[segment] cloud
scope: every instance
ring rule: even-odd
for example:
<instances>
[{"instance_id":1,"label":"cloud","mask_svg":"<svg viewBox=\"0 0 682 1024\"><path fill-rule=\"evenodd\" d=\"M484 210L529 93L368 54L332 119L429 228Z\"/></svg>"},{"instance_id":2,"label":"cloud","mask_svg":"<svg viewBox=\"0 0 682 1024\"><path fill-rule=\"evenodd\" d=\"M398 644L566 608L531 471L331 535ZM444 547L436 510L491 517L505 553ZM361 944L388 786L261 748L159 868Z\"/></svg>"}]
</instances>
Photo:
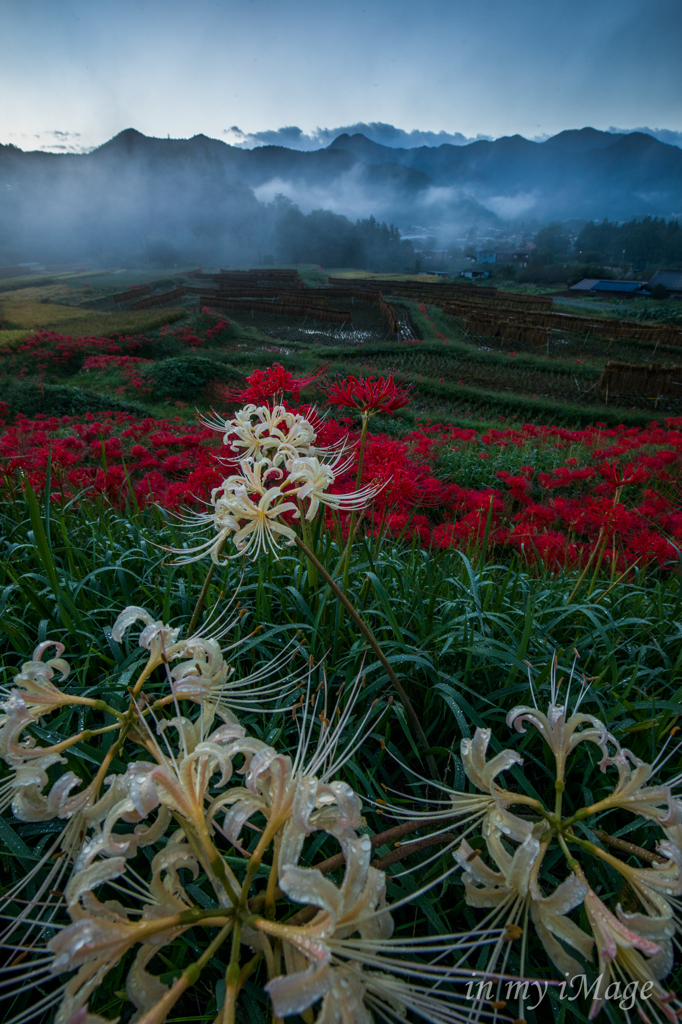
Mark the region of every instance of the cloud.
<instances>
[{"instance_id":1,"label":"cloud","mask_svg":"<svg viewBox=\"0 0 682 1024\"><path fill-rule=\"evenodd\" d=\"M608 131L612 133L627 134L638 132L650 135L662 142L682 148L682 132L666 129L644 127L640 127L628 129L619 128L611 126Z\"/></svg>"},{"instance_id":2,"label":"cloud","mask_svg":"<svg viewBox=\"0 0 682 1024\"><path fill-rule=\"evenodd\" d=\"M503 219L508 220L524 215L536 205L537 199L535 193L521 192L513 196L499 196L485 199L485 206Z\"/></svg>"},{"instance_id":3,"label":"cloud","mask_svg":"<svg viewBox=\"0 0 682 1024\"><path fill-rule=\"evenodd\" d=\"M47 130L31 134L25 133L8 133L10 141L25 151L37 151L59 153L72 153L79 154L91 152L94 147L90 145L85 145L78 141L81 137L81 133L56 130Z\"/></svg>"},{"instance_id":4,"label":"cloud","mask_svg":"<svg viewBox=\"0 0 682 1024\"><path fill-rule=\"evenodd\" d=\"M415 148L421 146L435 147L445 144L461 146L480 140L492 140L492 136L480 134L473 137L468 137L459 132L452 133L411 130L407 131L383 122L358 123L334 128L316 128L308 134L296 126L250 133L243 131L236 126L223 130L224 140L239 148L250 149L266 145L275 145L305 151L309 151L327 147L341 134L362 134L372 141L393 148Z\"/></svg>"},{"instance_id":5,"label":"cloud","mask_svg":"<svg viewBox=\"0 0 682 1024\"><path fill-rule=\"evenodd\" d=\"M443 205L447 205L460 200L463 198L461 190L446 186L431 186L420 195L420 202L423 207L427 209Z\"/></svg>"},{"instance_id":6,"label":"cloud","mask_svg":"<svg viewBox=\"0 0 682 1024\"><path fill-rule=\"evenodd\" d=\"M390 191L385 189L378 193L376 189L367 188L361 180L362 168L357 165L335 179L332 188L325 185L317 186L309 182L298 182L274 177L253 190L255 195L260 202L268 203L272 201L278 193L284 195L298 206L305 214L321 208L353 219L364 218L374 215L380 220L390 216L395 208L396 198Z\"/></svg>"}]
</instances>

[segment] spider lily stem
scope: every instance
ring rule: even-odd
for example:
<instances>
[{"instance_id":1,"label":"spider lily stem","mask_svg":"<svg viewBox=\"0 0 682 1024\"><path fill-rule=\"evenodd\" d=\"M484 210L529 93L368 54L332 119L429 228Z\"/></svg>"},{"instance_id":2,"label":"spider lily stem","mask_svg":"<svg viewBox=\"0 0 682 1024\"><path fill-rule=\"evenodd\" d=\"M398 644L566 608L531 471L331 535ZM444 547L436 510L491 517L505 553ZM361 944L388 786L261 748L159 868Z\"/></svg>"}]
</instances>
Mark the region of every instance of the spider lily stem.
<instances>
[{"instance_id":1,"label":"spider lily stem","mask_svg":"<svg viewBox=\"0 0 682 1024\"><path fill-rule=\"evenodd\" d=\"M228 966L225 980L226 988L224 1004L214 1021L213 1024L231 1024L234 1018L236 999L244 984L251 975L264 955L259 951L242 967L240 971L234 972L232 963Z\"/></svg>"},{"instance_id":2,"label":"spider lily stem","mask_svg":"<svg viewBox=\"0 0 682 1024\"><path fill-rule=\"evenodd\" d=\"M272 838L271 829L266 829L247 865L245 878L241 890L235 917L230 959L225 976L225 1000L222 1013L221 1024L234 1024L236 1001L243 981L241 977L239 965L239 959L241 948L241 936L243 917L249 914L248 901L248 894L255 875L261 863L263 854L269 846ZM267 884L269 890L272 877L272 870ZM271 906L274 918L274 899ZM274 966L269 964L269 975Z\"/></svg>"},{"instance_id":3,"label":"spider lily stem","mask_svg":"<svg viewBox=\"0 0 682 1024\"><path fill-rule=\"evenodd\" d=\"M58 754L79 742L86 741L95 736L121 728L120 721L98 729L87 729L66 739L61 742L50 747L42 748L43 756L50 754Z\"/></svg>"},{"instance_id":4,"label":"spider lily stem","mask_svg":"<svg viewBox=\"0 0 682 1024\"><path fill-rule=\"evenodd\" d=\"M557 835L560 847L566 858L567 864L570 869L576 873L580 870L580 864L571 854L563 834L560 831ZM571 840L582 845L582 842L571 835Z\"/></svg>"},{"instance_id":5,"label":"spider lily stem","mask_svg":"<svg viewBox=\"0 0 682 1024\"><path fill-rule=\"evenodd\" d=\"M588 807L581 808L570 817L565 820L562 824L565 829L571 826L577 821L580 821L592 816L600 811L609 809L613 804L612 794L602 800Z\"/></svg>"},{"instance_id":6,"label":"spider lily stem","mask_svg":"<svg viewBox=\"0 0 682 1024\"><path fill-rule=\"evenodd\" d=\"M301 530L305 542L308 547L312 548L313 544L311 534L310 527L305 517L305 511L301 500L297 497L297 502L299 510ZM317 570L314 564L308 558L308 565L311 588L316 591L318 585Z\"/></svg>"},{"instance_id":7,"label":"spider lily stem","mask_svg":"<svg viewBox=\"0 0 682 1024\"><path fill-rule=\"evenodd\" d=\"M612 583L609 587L594 603L596 605L600 603L624 578L628 573L635 569L641 560L641 555L616 579ZM613 564L615 567L615 557L614 555Z\"/></svg>"},{"instance_id":8,"label":"spider lily stem","mask_svg":"<svg viewBox=\"0 0 682 1024\"><path fill-rule=\"evenodd\" d=\"M599 533L596 543L593 548L589 558L578 580L573 589L564 603L564 607L570 604L579 590L585 578L594 559L601 547L601 543L604 533L604 526L602 526Z\"/></svg>"},{"instance_id":9,"label":"spider lily stem","mask_svg":"<svg viewBox=\"0 0 682 1024\"><path fill-rule=\"evenodd\" d=\"M666 858L660 854L653 853L638 846L616 837L611 836L599 829L594 829L593 831L596 837L605 844L623 852L634 855L643 860L653 863L664 863Z\"/></svg>"},{"instance_id":10,"label":"spider lily stem","mask_svg":"<svg viewBox=\"0 0 682 1024\"><path fill-rule=\"evenodd\" d=\"M95 777L90 784L92 803L96 801L102 784L107 774L109 767L121 749L124 743L132 723L132 717L126 717L126 721L122 723L116 723L120 730L120 734L105 755L102 763Z\"/></svg>"},{"instance_id":11,"label":"spider lily stem","mask_svg":"<svg viewBox=\"0 0 682 1024\"><path fill-rule=\"evenodd\" d=\"M593 843L588 840L581 839L578 837L571 835L569 840L577 845L593 856L597 857L611 866L615 866L624 863L611 854L601 849ZM647 851L641 851L648 858L652 857ZM660 859L656 858L656 862L660 863ZM634 852L629 849L628 853ZM640 848L634 848L636 851ZM637 856L641 855L637 852Z\"/></svg>"},{"instance_id":12,"label":"spider lily stem","mask_svg":"<svg viewBox=\"0 0 682 1024\"><path fill-rule=\"evenodd\" d=\"M232 934L232 942L230 960L225 973L225 999L223 1007L222 1024L234 1024L236 1003L240 985L240 978L239 957L241 946L241 931L242 923L241 918L236 917Z\"/></svg>"},{"instance_id":13,"label":"spider lily stem","mask_svg":"<svg viewBox=\"0 0 682 1024\"><path fill-rule=\"evenodd\" d=\"M409 820L371 837L371 844L373 849L396 841L407 835L420 829L442 825L441 817L429 818ZM276 884L276 866L275 859L279 854L276 848L266 894L261 893L251 898L248 902L249 910L254 913L264 907L265 918L271 919L268 909L268 904L271 899L273 908L276 900L282 898L283 894ZM325 874L342 867L345 862L345 855L341 852L313 865L315 869ZM396 860L409 856L413 843L408 843L397 851L401 854ZM528 797L527 801L533 807L537 802ZM375 861L372 866L380 867L379 862ZM299 915L294 915L297 921ZM277 844L280 837L276 837Z\"/></svg>"},{"instance_id":14,"label":"spider lily stem","mask_svg":"<svg viewBox=\"0 0 682 1024\"><path fill-rule=\"evenodd\" d=\"M594 571L590 585L588 589L586 597L589 598L596 584L598 575L601 568L608 544L608 537L605 536L603 540L598 558L596 562Z\"/></svg>"},{"instance_id":15,"label":"spider lily stem","mask_svg":"<svg viewBox=\"0 0 682 1024\"><path fill-rule=\"evenodd\" d=\"M312 562L350 615L371 647L386 671L395 690L403 703L407 714L423 747L428 750L429 744L418 716L403 686L383 652L373 633L364 621L344 592L301 538L296 534L295 539L297 544ZM433 775L434 780L440 781L440 776L433 755L426 753L427 764Z\"/></svg>"},{"instance_id":16,"label":"spider lily stem","mask_svg":"<svg viewBox=\"0 0 682 1024\"><path fill-rule=\"evenodd\" d=\"M185 991L198 980L204 967L220 947L232 930L234 922L230 920L221 930L216 937L209 945L200 958L187 968L158 1003L138 1020L138 1024L162 1024L172 1008Z\"/></svg>"},{"instance_id":17,"label":"spider lily stem","mask_svg":"<svg viewBox=\"0 0 682 1024\"><path fill-rule=\"evenodd\" d=\"M275 915L275 893L277 886L279 852L281 841L281 833L278 833L275 838L273 853L272 863L266 889L264 909L265 915L268 919L274 919Z\"/></svg>"},{"instance_id":18,"label":"spider lily stem","mask_svg":"<svg viewBox=\"0 0 682 1024\"><path fill-rule=\"evenodd\" d=\"M78 705L91 707L95 710L105 712L120 719L124 718L124 713L118 711L99 699L73 696L68 703L74 706Z\"/></svg>"},{"instance_id":19,"label":"spider lily stem","mask_svg":"<svg viewBox=\"0 0 682 1024\"><path fill-rule=\"evenodd\" d=\"M187 636L192 637L198 623L199 617L218 563L214 561L209 568L201 591L196 603L188 629ZM216 552L216 559L218 559L226 543L227 537L225 537L219 546Z\"/></svg>"},{"instance_id":20,"label":"spider lily stem","mask_svg":"<svg viewBox=\"0 0 682 1024\"><path fill-rule=\"evenodd\" d=\"M355 489L359 490L364 464L364 457L366 444L368 424L370 416L370 412L362 411L362 425L359 449L358 464L355 485ZM344 592L347 588L350 563L350 553L355 533L356 513L354 509L351 514L347 543L343 555L343 586Z\"/></svg>"}]
</instances>

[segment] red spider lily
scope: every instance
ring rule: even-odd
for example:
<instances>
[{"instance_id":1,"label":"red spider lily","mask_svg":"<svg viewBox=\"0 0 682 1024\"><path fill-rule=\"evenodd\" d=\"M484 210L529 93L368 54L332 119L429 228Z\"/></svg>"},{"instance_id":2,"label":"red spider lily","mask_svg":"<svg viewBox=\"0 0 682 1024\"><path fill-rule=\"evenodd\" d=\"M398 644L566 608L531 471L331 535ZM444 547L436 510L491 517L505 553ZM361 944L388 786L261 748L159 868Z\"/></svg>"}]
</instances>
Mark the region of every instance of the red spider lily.
<instances>
[{"instance_id":1,"label":"red spider lily","mask_svg":"<svg viewBox=\"0 0 682 1024\"><path fill-rule=\"evenodd\" d=\"M326 390L326 404L355 409L366 415L372 415L379 412L385 412L391 415L397 410L407 405L411 399L414 385L400 385L395 383L393 375L387 378L379 377L358 378L351 376L332 382Z\"/></svg>"},{"instance_id":2,"label":"red spider lily","mask_svg":"<svg viewBox=\"0 0 682 1024\"><path fill-rule=\"evenodd\" d=\"M513 475L503 469L495 473L498 478L509 487L510 494L513 499L524 503L530 500L529 495L531 488L529 481L525 475Z\"/></svg>"},{"instance_id":3,"label":"red spider lily","mask_svg":"<svg viewBox=\"0 0 682 1024\"><path fill-rule=\"evenodd\" d=\"M588 466L578 469L574 469L566 467L558 467L550 473L538 473L538 480L541 486L548 489L553 489L563 487L567 487L572 484L586 481L594 476L594 469Z\"/></svg>"},{"instance_id":4,"label":"red spider lily","mask_svg":"<svg viewBox=\"0 0 682 1024\"><path fill-rule=\"evenodd\" d=\"M642 482L647 479L649 475L643 466L630 462L625 466L615 463L616 464L603 463L597 466L597 470L609 487L615 491L626 485Z\"/></svg>"},{"instance_id":5,"label":"red spider lily","mask_svg":"<svg viewBox=\"0 0 682 1024\"><path fill-rule=\"evenodd\" d=\"M544 529L556 521L557 515L553 507L536 504L528 504L522 512L518 513L515 517L517 525L514 529L517 534L526 534L533 533L539 529Z\"/></svg>"},{"instance_id":6,"label":"red spider lily","mask_svg":"<svg viewBox=\"0 0 682 1024\"><path fill-rule=\"evenodd\" d=\"M399 439L367 432L361 482L388 482L360 526L370 535L399 537L436 548L480 546L490 518L489 550L518 551L528 563L541 562L551 570L586 564L599 535L606 541L602 567L625 571L633 564L657 563L664 569L678 571L682 536L682 513L676 497L651 488L666 480L675 490L682 464L682 417L644 427L600 426L572 429L529 424L501 424L484 432L425 421ZM225 475L224 465L216 461L212 434L175 419L138 418L117 411L82 416L12 415L8 404L0 401L0 498L12 500L27 479L36 491L45 491L49 465L52 502L104 500L119 508L134 500L142 507L154 502L169 508L208 500ZM152 381L145 357L154 356L152 342L147 338L80 339L44 332L29 339L16 352L0 348L0 368L7 373L84 370L92 375L114 371L131 390ZM377 378L374 366L362 370L376 375L365 380L351 377L328 386L330 404L363 412L363 427L373 412L394 410L407 403L412 388ZM278 364L256 372L245 382L255 389L237 396L261 401L316 381L320 374L297 380ZM353 442L361 436L355 419L318 418L311 407L291 408L314 422L318 444L328 448L349 435ZM230 325L199 322L196 328L162 329L190 347ZM642 496L625 504L612 502L618 488L645 480ZM355 490L357 469L350 467L334 481L338 494ZM349 531L350 515L326 516L329 530ZM477 483L467 480L470 465Z\"/></svg>"},{"instance_id":7,"label":"red spider lily","mask_svg":"<svg viewBox=\"0 0 682 1024\"><path fill-rule=\"evenodd\" d=\"M246 403L266 403L276 395L281 395L285 392L291 393L294 401L298 403L302 389L309 387L323 375L326 370L326 365L316 372L300 378L294 378L280 363L275 363L263 370L257 369L246 379L247 388L230 388L216 382L212 389L215 397L225 402Z\"/></svg>"}]
</instances>

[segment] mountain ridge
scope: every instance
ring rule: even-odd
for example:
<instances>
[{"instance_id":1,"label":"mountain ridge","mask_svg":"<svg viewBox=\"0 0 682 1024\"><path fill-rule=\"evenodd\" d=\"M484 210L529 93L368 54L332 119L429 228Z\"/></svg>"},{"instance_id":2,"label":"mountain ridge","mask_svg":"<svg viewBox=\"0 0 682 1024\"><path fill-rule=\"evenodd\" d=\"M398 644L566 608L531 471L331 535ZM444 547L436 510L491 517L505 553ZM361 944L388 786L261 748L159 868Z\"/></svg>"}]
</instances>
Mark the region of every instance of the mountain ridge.
<instances>
[{"instance_id":1,"label":"mountain ridge","mask_svg":"<svg viewBox=\"0 0 682 1024\"><path fill-rule=\"evenodd\" d=\"M622 220L650 215L667 217L682 216L682 150L644 133L607 133L589 127L566 131L539 143L514 134L495 140L405 148L385 146L359 134L340 133L328 146L310 152L271 144L248 150L199 134L187 139L153 138L129 127L87 154L54 154L0 145L0 223L17 252L38 251L40 239L84 236L90 249L129 249L134 238L156 236L186 239L229 237L234 251L248 239L254 250L271 245L264 225L272 216L269 205L280 194L306 211L325 209L355 220L371 216L404 229L415 224L430 225L443 244L472 227L500 227L503 220Z\"/></svg>"}]
</instances>

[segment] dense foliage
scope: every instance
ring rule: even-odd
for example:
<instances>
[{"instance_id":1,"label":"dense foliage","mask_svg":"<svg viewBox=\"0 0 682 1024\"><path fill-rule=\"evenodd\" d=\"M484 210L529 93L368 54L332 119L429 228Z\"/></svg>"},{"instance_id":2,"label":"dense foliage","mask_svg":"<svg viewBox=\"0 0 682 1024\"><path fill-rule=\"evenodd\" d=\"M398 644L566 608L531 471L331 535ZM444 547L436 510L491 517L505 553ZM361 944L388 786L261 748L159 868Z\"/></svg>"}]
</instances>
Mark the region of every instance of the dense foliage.
<instances>
[{"instance_id":1,"label":"dense foliage","mask_svg":"<svg viewBox=\"0 0 682 1024\"><path fill-rule=\"evenodd\" d=\"M635 570L624 580L582 577L569 568L550 573L492 559L483 542L468 551L436 550L361 531L352 549L347 590L400 675L424 725L431 756L446 784L460 790L466 783L458 746L481 726L494 729L493 752L509 746L527 758L525 769L512 768L510 783L529 798L545 792L552 778L523 735L514 740L502 721L512 706L528 703L528 664L541 707L548 701L553 651L559 651L559 675L567 674L577 651L580 671L591 682L581 709L597 716L641 758L651 762L678 717L682 663L680 576ZM317 661L324 657L330 696L349 686L360 671L367 675L360 713L381 697L371 729L342 770L341 779L368 799L364 815L377 867L386 870L388 899L410 904L395 912L397 935L405 940L417 929L435 940L454 931L469 932L477 920L466 907L461 874L451 872L454 822L435 846L425 822L411 821L413 841L395 849L390 830L405 816L416 816L438 796L410 774L426 772L425 756L400 703L388 709L389 679L348 618L341 616L323 580L299 553L283 549L279 557L231 562L215 574L206 594L206 609L214 619L234 594L243 610L228 639L241 642L231 657L237 680L268 667L297 636ZM150 610L176 629L186 630L206 569L199 563L173 567L156 545L176 547L193 542L157 509L116 508L102 497L79 503L48 500L39 505L30 491L2 507L1 621L5 638L5 687L11 686L13 668L28 660L36 642L62 641L72 667L71 680L61 686L79 699L100 701L122 713L143 662L139 648L117 644L110 630L119 612L130 603ZM210 956L197 985L184 994L173 1015L211 1023L224 1001L228 950L216 954L209 945L211 934L198 927L173 939L146 968L165 985L185 979L183 972L208 949ZM0 826L6 850L3 871L7 884L19 883L60 838L64 821L16 821L6 817ZM613 772L599 773L593 754L572 761L564 800L565 814L572 815L586 800L599 801L613 785ZM648 852L657 838L658 825L613 809L578 829L578 836L593 841L597 825ZM257 707L240 718L258 740L293 755L299 742L296 717L259 712ZM82 738L66 751L69 770L84 781L93 778L110 751L107 732ZM93 1012L129 1019L133 1007L122 961L90 1003ZM253 1021L267 1021L264 965L240 979L242 1010ZM337 572L343 553L343 539L320 518L311 540L315 554L330 573ZM58 742L87 721L67 707L32 728L41 745ZM531 936L523 954L520 943L510 945L507 971L518 972L524 954L530 976L549 978L547 953ZM181 875L188 900L215 916L208 876ZM337 855L337 840L321 831L307 847L301 866L324 864ZM49 999L50 982L37 976L38 995L18 993L11 1010L34 1015L37 997ZM598 862L591 882L608 894L613 888L611 868ZM543 1021L549 1006L561 1009L551 988L543 1010L525 1010L528 1021ZM149 859L141 845L130 865L138 877L148 872ZM135 907L137 889L125 885L108 896ZM150 699L163 699L163 678L144 684ZM91 727L108 729L111 718L100 714ZM226 862L237 872L244 862L236 852ZM258 871L255 890L262 893L268 875ZM473 849L482 842L476 829L467 839ZM381 808L398 799L400 814ZM409 903L424 883L433 887ZM57 876L49 883L59 897ZM257 831L247 845L255 850Z\"/></svg>"},{"instance_id":2,"label":"dense foliage","mask_svg":"<svg viewBox=\"0 0 682 1024\"><path fill-rule=\"evenodd\" d=\"M393 225L378 222L373 216L353 222L346 217L326 210L315 210L306 215L302 213L298 206L283 196L278 196L272 205L275 211L274 242L278 258L289 263L313 263L325 266L349 266L364 267L374 271L403 272L413 261L413 247L411 242L401 240L400 231Z\"/></svg>"},{"instance_id":3,"label":"dense foliage","mask_svg":"<svg viewBox=\"0 0 682 1024\"><path fill-rule=\"evenodd\" d=\"M605 261L616 264L631 263L640 269L656 263L674 267L682 264L682 226L678 220L653 217L645 217L641 220L633 219L624 223L604 221L588 223L580 232L575 243L575 249L591 262Z\"/></svg>"},{"instance_id":4,"label":"dense foliage","mask_svg":"<svg viewBox=\"0 0 682 1024\"><path fill-rule=\"evenodd\" d=\"M467 551L482 540L499 553L520 552L528 562L542 561L550 570L586 564L598 546L598 565L614 572L634 563L677 567L682 536L682 514L679 510L682 420L669 420L666 427L570 430L526 425L517 429L476 430L424 423L398 439L383 433L369 433L359 482L366 487L378 482L383 486L366 515L371 533L418 540L421 545ZM189 427L182 419L139 418L123 412L101 416L16 418L0 438L4 495L19 494L26 479L39 494L50 484L53 500L91 501L104 494L119 509L133 501L142 507L157 501L170 508L206 499L221 480L212 431L203 427ZM331 418L318 429L323 443L332 444L347 434L356 441L359 436L352 420L339 423ZM351 465L336 479L339 487L349 490L356 471Z\"/></svg>"},{"instance_id":5,"label":"dense foliage","mask_svg":"<svg viewBox=\"0 0 682 1024\"><path fill-rule=\"evenodd\" d=\"M205 314L158 337L112 340L41 335L2 359L9 379L46 396L49 388L77 391L59 380L94 381L97 413L20 415L1 405L0 609L6 715L0 722L2 770L0 838L14 1022L52 1022L52 1007L63 997L58 1024L101 1024L101 1019L265 1024L274 1012L312 1021L310 1007L323 998L320 1020L584 1020L590 1000L561 1001L551 985L537 1009L502 985L479 998L466 994L452 963L480 981L499 971L545 981L577 962L552 939L552 928L574 936L591 984L596 970L646 978L659 948L668 967L657 972L655 1004L669 1018L680 1006L667 991L672 943L660 920L637 914L637 892L645 907L682 808L672 789L681 759L674 743L682 693L682 591L680 585L682 419L575 427L437 422L413 409L430 388L437 402L464 385L436 375L456 373L459 343L434 308L414 309L429 340L385 349L415 358L434 375L378 379L367 360L387 358L381 345L356 356L359 371L325 379L319 361L278 349L279 362L236 384L237 368L255 359L245 341L228 323ZM188 850L202 814L167 795L192 772L211 808L232 806L216 829ZM227 411L189 420L184 405L216 375L219 407L250 403L230 419ZM81 827L79 795L91 791L89 845L72 855L79 869L68 875L70 844ZM620 1004L598 987L591 1010L618 1021ZM516 353L470 352L502 373L515 366ZM212 849L241 894L229 913ZM570 745L571 713L590 715L583 743ZM664 884L682 894L675 857L664 861ZM142 941L164 913L169 925L152 947ZM540 729L544 748L530 732L510 732L519 717ZM663 778L641 789L666 749ZM45 923L42 945L23 907ZM123 634L141 618L140 646ZM122 410L112 400L139 402L141 410ZM178 408L144 414L154 401Z\"/></svg>"}]
</instances>

